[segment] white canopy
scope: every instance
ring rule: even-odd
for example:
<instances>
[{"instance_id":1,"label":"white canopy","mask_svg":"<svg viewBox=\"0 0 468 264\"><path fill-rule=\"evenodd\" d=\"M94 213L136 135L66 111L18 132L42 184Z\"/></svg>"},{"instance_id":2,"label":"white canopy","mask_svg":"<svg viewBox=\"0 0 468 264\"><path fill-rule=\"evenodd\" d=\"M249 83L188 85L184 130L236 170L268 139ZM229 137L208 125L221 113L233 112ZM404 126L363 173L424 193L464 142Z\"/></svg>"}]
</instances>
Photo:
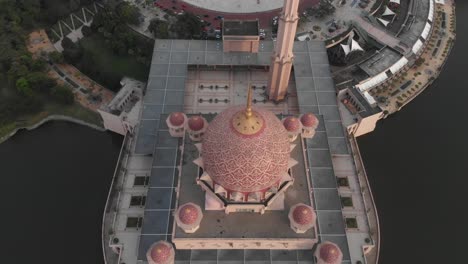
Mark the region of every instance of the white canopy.
<instances>
[{"instance_id":1,"label":"white canopy","mask_svg":"<svg viewBox=\"0 0 468 264\"><path fill-rule=\"evenodd\" d=\"M390 0L391 4L392 3L400 4L400 0Z\"/></svg>"},{"instance_id":2,"label":"white canopy","mask_svg":"<svg viewBox=\"0 0 468 264\"><path fill-rule=\"evenodd\" d=\"M431 0L429 1L430 5L428 19L428 20L432 22L433 21L434 9L434 2Z\"/></svg>"},{"instance_id":3,"label":"white canopy","mask_svg":"<svg viewBox=\"0 0 468 264\"><path fill-rule=\"evenodd\" d=\"M350 52L351 51L349 45L340 44L345 53L345 55L348 55Z\"/></svg>"},{"instance_id":4,"label":"white canopy","mask_svg":"<svg viewBox=\"0 0 468 264\"><path fill-rule=\"evenodd\" d=\"M421 35L421 37L425 40L427 40L431 29L431 24L427 22L423 31Z\"/></svg>"},{"instance_id":5,"label":"white canopy","mask_svg":"<svg viewBox=\"0 0 468 264\"><path fill-rule=\"evenodd\" d=\"M383 14L381 15L383 16L387 16L391 15L393 16L395 15L395 11L394 13L391 9L390 10L387 6Z\"/></svg>"},{"instance_id":6,"label":"white canopy","mask_svg":"<svg viewBox=\"0 0 468 264\"><path fill-rule=\"evenodd\" d=\"M390 67L390 71L394 74L395 74L400 70L408 63L408 59L407 58L403 56L400 60L398 60L395 64Z\"/></svg>"},{"instance_id":7,"label":"white canopy","mask_svg":"<svg viewBox=\"0 0 468 264\"><path fill-rule=\"evenodd\" d=\"M358 42L353 39L352 40L351 47L351 51L353 51L358 50L363 51L362 47L360 46Z\"/></svg>"},{"instance_id":8,"label":"white canopy","mask_svg":"<svg viewBox=\"0 0 468 264\"><path fill-rule=\"evenodd\" d=\"M417 54L419 52L423 45L423 42L422 41L418 39L414 45L413 44L412 50L414 54Z\"/></svg>"},{"instance_id":9,"label":"white canopy","mask_svg":"<svg viewBox=\"0 0 468 264\"><path fill-rule=\"evenodd\" d=\"M367 91L363 93L363 95L367 102L371 105L377 104L376 103L376 102L374 98L373 98Z\"/></svg>"},{"instance_id":10,"label":"white canopy","mask_svg":"<svg viewBox=\"0 0 468 264\"><path fill-rule=\"evenodd\" d=\"M361 82L360 84L356 85L356 89L357 88L362 92L364 92L381 83L385 81L388 77L386 73L384 72L381 73L375 76Z\"/></svg>"},{"instance_id":11,"label":"white canopy","mask_svg":"<svg viewBox=\"0 0 468 264\"><path fill-rule=\"evenodd\" d=\"M382 23L386 28L387 26L390 22L381 18L377 18L378 21Z\"/></svg>"}]
</instances>

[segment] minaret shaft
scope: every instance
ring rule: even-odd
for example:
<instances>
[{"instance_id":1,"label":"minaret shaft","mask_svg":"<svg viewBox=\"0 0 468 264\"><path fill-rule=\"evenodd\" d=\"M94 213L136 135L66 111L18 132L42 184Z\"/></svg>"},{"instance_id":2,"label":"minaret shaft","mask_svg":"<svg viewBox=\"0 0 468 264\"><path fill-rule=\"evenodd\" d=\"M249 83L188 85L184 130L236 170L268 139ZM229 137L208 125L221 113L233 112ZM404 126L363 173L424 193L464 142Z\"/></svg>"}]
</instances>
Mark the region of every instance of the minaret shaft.
<instances>
[{"instance_id":1,"label":"minaret shaft","mask_svg":"<svg viewBox=\"0 0 468 264\"><path fill-rule=\"evenodd\" d=\"M269 71L268 92L270 100L279 101L285 98L287 90L291 72L294 55L293 52L294 38L295 38L298 20L298 10L299 0L284 0L283 10L279 19L279 24L277 40Z\"/></svg>"}]
</instances>

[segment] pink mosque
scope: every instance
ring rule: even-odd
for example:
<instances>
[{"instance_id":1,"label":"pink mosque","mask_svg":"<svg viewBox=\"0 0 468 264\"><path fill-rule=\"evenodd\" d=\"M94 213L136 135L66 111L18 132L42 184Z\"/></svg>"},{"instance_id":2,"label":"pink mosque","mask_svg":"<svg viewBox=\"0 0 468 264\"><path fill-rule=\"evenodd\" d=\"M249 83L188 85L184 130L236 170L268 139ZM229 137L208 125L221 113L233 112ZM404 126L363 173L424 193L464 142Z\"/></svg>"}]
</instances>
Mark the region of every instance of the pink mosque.
<instances>
[{"instance_id":1,"label":"pink mosque","mask_svg":"<svg viewBox=\"0 0 468 264\"><path fill-rule=\"evenodd\" d=\"M337 264L342 262L342 252L336 244L326 241L318 242L316 227L317 216L310 200L286 199L286 192L292 192L288 196L310 197L310 186L292 188L298 179L293 168L299 163L296 159L300 154L293 157L292 152L302 139L312 138L320 122L313 113L306 113L299 116L286 116L281 119L272 112L262 108L252 106L252 89L248 88L247 105L230 107L215 116L208 123L206 115L187 115L181 112L173 112L167 117L166 121L171 137L181 138L185 143L184 149L191 145L195 146L196 154L192 161L198 172L196 178L187 182L179 181L178 207L174 212L174 219L172 243L161 241L155 242L149 249L146 255L149 264L174 264L175 254L174 247L178 249L270 249L279 248L311 250L318 264ZM279 27L279 36L272 58L267 92L270 100L281 101L285 96L292 68L294 37L297 25L299 0L285 0ZM223 226L232 229L231 233L219 235L214 226L221 217ZM190 199L190 193L194 191L195 186L204 193L204 199L195 201ZM188 165L179 167L179 177L185 178L184 170ZM278 223L288 223L279 234L275 229L281 229ZM238 236L237 231L250 233L250 237ZM262 226L262 221L272 222ZM250 39L246 39L251 47ZM250 225L254 226L246 232Z\"/></svg>"},{"instance_id":2,"label":"pink mosque","mask_svg":"<svg viewBox=\"0 0 468 264\"><path fill-rule=\"evenodd\" d=\"M284 193L295 183L290 169L298 163L290 155L298 137L305 138L312 138L319 121L313 113L285 117L281 120L270 111L251 105L251 89L249 89L247 105L230 107L217 115L209 122L201 115L187 116L180 112L174 112L167 117L166 122L173 137L183 138L188 136L199 152L199 156L192 161L203 171L194 182L205 192L205 204L196 204L191 202L179 205L174 216L174 237L172 241L177 249L212 248L205 239L189 238L178 239L177 233L196 234L205 217L202 208L206 211L220 211L227 215L240 212L261 215L270 210L288 210L286 217L292 233L303 234L316 228L316 214L312 206L300 202L287 208L284 202ZM326 241L316 245L317 240L305 239L301 237L295 237L289 243L291 249L315 249L316 263L327 264L341 263L342 255L340 248L336 244ZM174 263L174 246L165 241L160 241L153 244L147 252L148 263L153 264ZM275 243L284 245L287 240L283 237L264 239L260 236L249 241L253 245L259 245L268 241L267 247L274 247ZM234 237L217 238L217 248L236 248L238 243ZM239 248L245 248L244 242Z\"/></svg>"}]
</instances>

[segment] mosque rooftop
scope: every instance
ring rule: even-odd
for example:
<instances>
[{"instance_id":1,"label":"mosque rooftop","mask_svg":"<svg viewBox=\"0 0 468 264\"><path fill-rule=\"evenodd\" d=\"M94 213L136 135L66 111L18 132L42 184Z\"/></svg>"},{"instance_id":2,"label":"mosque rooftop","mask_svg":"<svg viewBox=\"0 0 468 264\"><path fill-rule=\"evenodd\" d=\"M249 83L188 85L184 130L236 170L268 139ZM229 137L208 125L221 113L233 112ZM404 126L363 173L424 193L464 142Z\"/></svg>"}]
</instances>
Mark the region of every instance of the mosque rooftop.
<instances>
[{"instance_id":1,"label":"mosque rooftop","mask_svg":"<svg viewBox=\"0 0 468 264\"><path fill-rule=\"evenodd\" d=\"M248 67L265 71L269 64L274 42L261 40L258 54L242 53L223 53L222 42L216 41L184 40L156 40L151 68L143 103L140 123L137 128L137 133L134 151L135 155L152 155L153 162L150 176L142 229L138 244L138 260L144 260L146 251L153 242L161 240L172 241L173 213L176 208L178 175L177 167L182 154L179 139L170 136L165 120L171 112L179 111L184 113L186 84L192 74L189 70L194 68L219 69L244 70ZM306 159L310 170L301 173L310 179L312 187L312 206L317 212L317 238L321 241L330 241L339 245L343 252L345 262L362 258L363 235L359 233L350 237L347 233L337 185L337 175L346 172L346 176L355 173L340 115L334 83L331 76L324 43L317 41L295 42L294 50L295 58L292 78L298 106L297 114L311 112L318 117L320 124L313 139L304 140ZM314 263L312 250L228 250L176 250L176 263L280 263L288 263ZM350 171L340 170L336 171L335 160L347 162ZM201 199L192 193L193 198L181 195L179 204ZM202 225L199 230L201 236L205 230ZM277 232L287 232L284 227ZM355 244L349 244L353 239L357 239ZM232 214L228 217L243 217ZM300 199L304 203L311 203L306 200Z\"/></svg>"},{"instance_id":2,"label":"mosque rooftop","mask_svg":"<svg viewBox=\"0 0 468 264\"><path fill-rule=\"evenodd\" d=\"M152 62L143 103L143 110L139 128L139 133L136 144L135 153L140 154L149 154L153 153L156 137L155 132L160 121L159 114L163 113L168 114L172 112L184 110L184 104L185 84L190 67L213 65L219 68L240 66L265 67L269 65L274 45L274 41L260 41L259 53L250 53L238 52L224 53L222 41L196 40L165 40L157 39L155 43ZM295 58L294 63L294 73L296 89L299 95L300 113L310 112L323 114L329 121L340 121L334 85L329 68L328 59L324 43L320 41L308 41L306 42L295 42L294 49Z\"/></svg>"},{"instance_id":3,"label":"mosque rooftop","mask_svg":"<svg viewBox=\"0 0 468 264\"><path fill-rule=\"evenodd\" d=\"M203 211L204 216L199 230L193 234L185 234L180 228L175 227L176 236L184 238L212 238L234 236L243 236L247 238L257 236L268 237L289 236L301 238L306 237L315 238L314 232L310 231L304 234L292 234L287 218L290 207L299 202L311 204L311 198L304 190L308 190L306 177L309 177L312 187L312 205L316 211L318 224L317 233L321 240L331 241L339 245L343 252L344 260L350 260L348 241L346 235L344 219L334 171L331 153L350 154L346 144L337 140L343 133L340 126L327 126L323 116L318 116L320 124L313 139L304 139L306 153L307 165L301 157L303 149L299 140L293 143L297 145L292 153L292 157L298 160L299 164L292 168L297 182L286 192L285 211L268 211L263 215L251 213L232 213L227 215L222 211ZM175 189L179 181L177 166L182 153L179 149L182 143L179 139L170 136L165 122L160 122L157 133L158 137L154 155L153 167L150 178L142 230L139 247L139 259L144 260L148 248L157 240L172 240L173 222L177 199L180 205L190 201L203 207L204 203L204 192L189 178L197 173L196 166L192 161L196 153L195 147L190 140L186 139L181 181L185 181L178 198ZM221 250L176 250L176 260L191 260L194 264L198 260L204 263L209 263L219 257L230 256L230 261L240 261L245 257L254 260L257 255L259 263L275 263L274 261L305 261L299 263L313 263L312 250ZM214 115L202 115L210 122ZM271 233L265 233L273 226L277 229ZM161 120L165 120L168 116L162 113ZM305 166L309 166L310 172L306 173ZM229 263L219 261L214 263ZM295 188L303 190L298 192ZM332 134L332 138L327 137Z\"/></svg>"}]
</instances>

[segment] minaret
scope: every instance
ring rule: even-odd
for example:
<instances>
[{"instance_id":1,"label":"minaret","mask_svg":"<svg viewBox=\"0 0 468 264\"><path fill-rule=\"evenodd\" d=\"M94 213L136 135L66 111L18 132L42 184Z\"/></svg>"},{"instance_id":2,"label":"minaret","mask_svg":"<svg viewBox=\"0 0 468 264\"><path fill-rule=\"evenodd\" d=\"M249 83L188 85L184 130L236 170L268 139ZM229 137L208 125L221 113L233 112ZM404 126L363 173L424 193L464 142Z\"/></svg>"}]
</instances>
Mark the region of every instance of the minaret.
<instances>
[{"instance_id":1,"label":"minaret","mask_svg":"<svg viewBox=\"0 0 468 264\"><path fill-rule=\"evenodd\" d=\"M284 99L286 94L291 72L294 55L293 54L293 50L294 40L296 32L298 20L298 10L299 0L284 0L284 5L279 21L278 37L277 38L276 45L272 59L269 72L268 91L269 99L271 100L278 101Z\"/></svg>"}]
</instances>

